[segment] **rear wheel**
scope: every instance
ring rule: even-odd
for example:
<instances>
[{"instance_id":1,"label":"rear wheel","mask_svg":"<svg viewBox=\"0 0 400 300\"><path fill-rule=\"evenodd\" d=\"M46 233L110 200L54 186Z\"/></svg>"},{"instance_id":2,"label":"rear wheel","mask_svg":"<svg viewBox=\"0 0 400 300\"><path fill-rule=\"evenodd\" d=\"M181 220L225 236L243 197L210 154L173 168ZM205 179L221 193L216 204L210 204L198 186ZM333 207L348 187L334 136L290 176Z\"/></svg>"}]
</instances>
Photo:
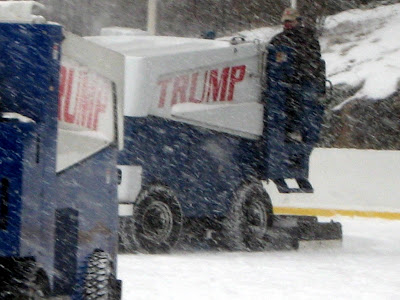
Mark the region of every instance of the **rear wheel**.
<instances>
[{"instance_id":1,"label":"rear wheel","mask_svg":"<svg viewBox=\"0 0 400 300\"><path fill-rule=\"evenodd\" d=\"M50 294L50 284L48 279L44 271L38 271L33 279L33 283L30 286L30 292L31 294L29 299L46 299Z\"/></svg>"},{"instance_id":2,"label":"rear wheel","mask_svg":"<svg viewBox=\"0 0 400 300\"><path fill-rule=\"evenodd\" d=\"M179 239L182 227L183 218L180 204L175 196L169 189L162 185L153 185L141 193L134 207L133 216L133 236L140 250L150 253L154 253L167 252L173 248Z\"/></svg>"},{"instance_id":3,"label":"rear wheel","mask_svg":"<svg viewBox=\"0 0 400 300\"><path fill-rule=\"evenodd\" d=\"M11 270L7 270L8 274L7 273L8 280L2 283L0 294L0 299L8 299L33 300L46 299L50 294L51 290L48 278L46 274L43 270L38 268L35 261L30 259L26 260L18 261Z\"/></svg>"},{"instance_id":4,"label":"rear wheel","mask_svg":"<svg viewBox=\"0 0 400 300\"><path fill-rule=\"evenodd\" d=\"M229 212L224 223L225 242L228 247L233 250L262 250L265 246L265 242L264 237L268 229L272 224L273 210L271 201L261 182L255 181L251 181L242 185L236 193Z\"/></svg>"}]
</instances>

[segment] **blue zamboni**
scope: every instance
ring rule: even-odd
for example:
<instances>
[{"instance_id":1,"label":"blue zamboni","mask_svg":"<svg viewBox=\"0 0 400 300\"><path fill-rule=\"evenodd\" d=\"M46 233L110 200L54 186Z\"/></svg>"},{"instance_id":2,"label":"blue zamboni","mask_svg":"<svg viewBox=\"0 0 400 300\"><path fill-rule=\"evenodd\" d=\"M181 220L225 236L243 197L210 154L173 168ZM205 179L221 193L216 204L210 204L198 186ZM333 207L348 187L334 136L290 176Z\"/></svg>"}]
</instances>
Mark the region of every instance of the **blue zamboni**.
<instances>
[{"instance_id":1,"label":"blue zamboni","mask_svg":"<svg viewBox=\"0 0 400 300\"><path fill-rule=\"evenodd\" d=\"M0 22L0 212L0 299L121 299L121 282L116 279L116 266L118 234L117 171L118 133L118 116L117 79L92 58L98 58L102 55L112 57L112 53L67 32L58 24L49 23L30 14L13 17L12 11L29 11L21 6L31 6L33 1L23 2L7 2L0 6L1 10L11 9L10 14L12 21ZM8 15L2 11L2 16Z\"/></svg>"},{"instance_id":2,"label":"blue zamboni","mask_svg":"<svg viewBox=\"0 0 400 300\"><path fill-rule=\"evenodd\" d=\"M284 135L285 113L283 87L272 88L262 99L263 84L260 79L263 69L260 45L244 42L242 38L231 41L154 36L120 36L88 37L91 41L118 53L124 57L124 67L119 70L124 78L124 150L120 152L118 160L121 178L118 191L120 203L120 250L126 252L140 251L153 253L169 251L189 241L202 241L203 245L251 250L296 246L301 239L341 239L340 223L319 224L315 217L277 216L273 214L272 201L262 183L273 180L281 192L312 192L312 187L308 179L309 156L315 144L321 121L322 109L320 105L309 106L302 114L316 117L306 129L308 141L294 143L286 140ZM295 178L299 188L291 189L284 185L287 178ZM279 79L279 73L269 74L269 79Z\"/></svg>"}]
</instances>

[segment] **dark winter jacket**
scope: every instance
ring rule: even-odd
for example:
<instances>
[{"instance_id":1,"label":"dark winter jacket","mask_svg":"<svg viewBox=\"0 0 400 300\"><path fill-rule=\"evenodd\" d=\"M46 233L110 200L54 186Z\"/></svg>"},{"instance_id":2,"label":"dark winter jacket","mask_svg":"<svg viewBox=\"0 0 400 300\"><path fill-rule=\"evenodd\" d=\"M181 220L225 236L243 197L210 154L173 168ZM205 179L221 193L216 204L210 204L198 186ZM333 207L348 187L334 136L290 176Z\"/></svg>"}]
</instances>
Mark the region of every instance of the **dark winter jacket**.
<instances>
[{"instance_id":1,"label":"dark winter jacket","mask_svg":"<svg viewBox=\"0 0 400 300\"><path fill-rule=\"evenodd\" d=\"M288 83L299 83L301 84L307 81L312 81L317 78L321 80L320 76L325 76L320 73L325 71L320 69L324 66L322 66L320 45L313 31L309 29L299 26L294 28L285 30L274 37L270 42L270 46L286 46L291 48L294 50L293 55L293 72L294 76L289 76L283 80Z\"/></svg>"}]
</instances>

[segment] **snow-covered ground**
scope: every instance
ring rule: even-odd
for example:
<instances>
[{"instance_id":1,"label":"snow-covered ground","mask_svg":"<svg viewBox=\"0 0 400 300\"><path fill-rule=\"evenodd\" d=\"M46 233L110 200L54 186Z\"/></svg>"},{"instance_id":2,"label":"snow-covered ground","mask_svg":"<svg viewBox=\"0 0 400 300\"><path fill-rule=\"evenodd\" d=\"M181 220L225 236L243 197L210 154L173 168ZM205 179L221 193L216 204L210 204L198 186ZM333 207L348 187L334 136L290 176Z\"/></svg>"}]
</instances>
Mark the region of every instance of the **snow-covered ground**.
<instances>
[{"instance_id":1,"label":"snow-covered ground","mask_svg":"<svg viewBox=\"0 0 400 300\"><path fill-rule=\"evenodd\" d=\"M357 93L347 100L366 98L374 100L383 99L391 95L399 88L400 78L400 39L398 38L400 30L400 4L395 4L371 9L355 9L343 12L327 18L325 22L323 31L320 39L323 56L327 65L327 76L334 85L344 84L360 88ZM281 27L274 27L241 32L248 40L257 39L267 43L272 36L280 31Z\"/></svg>"},{"instance_id":2,"label":"snow-covered ground","mask_svg":"<svg viewBox=\"0 0 400 300\"><path fill-rule=\"evenodd\" d=\"M123 300L150 299L219 299L239 300L248 299L394 299L400 299L400 221L341 217L334 219L342 222L344 234L342 246L319 248L307 248L294 251L249 253L231 252L176 253L167 255L119 255L119 276L123 281Z\"/></svg>"}]
</instances>

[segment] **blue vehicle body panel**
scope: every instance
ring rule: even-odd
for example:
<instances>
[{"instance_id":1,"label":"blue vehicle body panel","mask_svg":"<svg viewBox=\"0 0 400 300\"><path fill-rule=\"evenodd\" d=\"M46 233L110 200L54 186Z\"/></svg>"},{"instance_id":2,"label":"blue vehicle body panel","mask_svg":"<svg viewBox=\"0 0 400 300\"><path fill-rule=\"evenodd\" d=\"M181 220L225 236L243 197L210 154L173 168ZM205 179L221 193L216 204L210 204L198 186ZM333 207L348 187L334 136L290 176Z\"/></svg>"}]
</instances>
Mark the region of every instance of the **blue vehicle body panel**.
<instances>
[{"instance_id":1,"label":"blue vehicle body panel","mask_svg":"<svg viewBox=\"0 0 400 300\"><path fill-rule=\"evenodd\" d=\"M143 166L143 187L157 182L165 184L175 192L180 202L185 215L191 217L223 215L229 207L230 203L225 200L232 198L232 192L245 178L249 177L252 170L248 168L249 152L245 149L252 149L253 142L233 136L157 117L136 118L132 117L125 117L125 144L124 149L119 155L119 165L138 165Z\"/></svg>"},{"instance_id":2,"label":"blue vehicle body panel","mask_svg":"<svg viewBox=\"0 0 400 300\"><path fill-rule=\"evenodd\" d=\"M58 92L61 45L63 37L61 26L46 24L0 24L0 84L1 112L14 112L29 118L34 122L24 123L16 119L0 120L0 180L6 179L9 183L6 209L1 211L1 220L7 220L7 224L0 229L0 257L33 257L48 275L55 294L71 295L75 299L81 299L83 278L88 257L97 248L109 253L116 262L118 231L117 173L117 148L115 143L62 172L56 173Z\"/></svg>"},{"instance_id":3,"label":"blue vehicle body panel","mask_svg":"<svg viewBox=\"0 0 400 300\"><path fill-rule=\"evenodd\" d=\"M5 24L0 24L0 37L2 41L0 48L1 73L2 77L0 83L1 108L3 112L14 112L31 119L34 123L29 123L32 128L28 130L15 119L9 122L2 122L6 141L2 140L3 156L10 164L10 172L9 176L13 176L14 186L10 190L13 194L18 188L19 206L11 207L17 210L8 212L18 214L19 232L16 232L20 247L23 240L34 248L40 247L40 240L36 234L32 235L22 229L29 228L34 232L40 230L40 209L44 208L45 212L50 209L38 200L43 197L43 192L53 186L55 178L50 176L50 171L55 164L57 125L57 102L57 90L59 63L59 57L52 59L52 52L54 44L60 44L62 37L60 26ZM37 144L37 154L27 150L40 139L40 148ZM30 134L37 137L30 143L25 141ZM4 252L11 244L2 244L1 248ZM13 127L21 129L14 133L10 132ZM19 249L17 255L21 256L26 255ZM19 148L9 147L15 143ZM14 163L17 168L12 168ZM8 232L7 228L2 232Z\"/></svg>"},{"instance_id":4,"label":"blue vehicle body panel","mask_svg":"<svg viewBox=\"0 0 400 300\"><path fill-rule=\"evenodd\" d=\"M0 158L1 178L0 183L1 187L1 219L0 242L0 256L18 256L19 254L22 207L23 182L26 180L23 171L26 166L22 159L25 155L30 156L34 142L33 128L35 126L31 124L23 124L13 121L5 123L0 123Z\"/></svg>"}]
</instances>

